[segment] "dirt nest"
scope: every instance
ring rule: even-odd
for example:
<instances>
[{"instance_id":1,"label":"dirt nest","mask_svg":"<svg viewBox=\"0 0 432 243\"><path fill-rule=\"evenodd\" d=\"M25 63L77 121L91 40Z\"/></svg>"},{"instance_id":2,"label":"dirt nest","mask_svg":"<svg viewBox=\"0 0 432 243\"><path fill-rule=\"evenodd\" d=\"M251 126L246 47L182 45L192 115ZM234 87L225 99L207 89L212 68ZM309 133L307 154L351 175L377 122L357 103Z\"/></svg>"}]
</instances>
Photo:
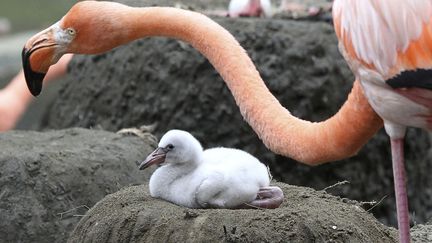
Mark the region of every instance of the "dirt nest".
<instances>
[{"instance_id":1,"label":"dirt nest","mask_svg":"<svg viewBox=\"0 0 432 243\"><path fill-rule=\"evenodd\" d=\"M423 225L424 224L420 224L415 226L411 229L411 234L413 242L414 243L421 243L432 242L432 221L429 221L429 222Z\"/></svg>"},{"instance_id":2,"label":"dirt nest","mask_svg":"<svg viewBox=\"0 0 432 243\"><path fill-rule=\"evenodd\" d=\"M137 168L137 163L146 157L154 147L154 142L135 137L115 134L110 132L82 129L76 129L42 132L14 131L0 134L0 213L1 217L0 226L0 242L65 242L69 234L86 211L106 195L117 191L126 186L141 184L148 180L150 171L145 173L140 172Z\"/></svg>"},{"instance_id":3,"label":"dirt nest","mask_svg":"<svg viewBox=\"0 0 432 243\"><path fill-rule=\"evenodd\" d=\"M324 192L302 187L291 186L281 183L277 183L283 190L285 194L285 201L279 209L270 210L189 209L150 197L147 185L128 187L106 197L92 208L81 220L67 242L216 242L369 242L396 242L397 236L396 230L387 227L380 223L370 214L366 212L355 202L330 195Z\"/></svg>"}]
</instances>

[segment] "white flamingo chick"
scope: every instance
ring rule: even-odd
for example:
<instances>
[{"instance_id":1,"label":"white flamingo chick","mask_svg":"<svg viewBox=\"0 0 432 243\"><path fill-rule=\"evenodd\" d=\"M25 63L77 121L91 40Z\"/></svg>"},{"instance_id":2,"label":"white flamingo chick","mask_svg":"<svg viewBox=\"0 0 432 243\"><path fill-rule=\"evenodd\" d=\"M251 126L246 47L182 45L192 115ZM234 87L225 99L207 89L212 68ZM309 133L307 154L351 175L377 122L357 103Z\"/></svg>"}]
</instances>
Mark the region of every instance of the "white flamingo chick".
<instances>
[{"instance_id":1,"label":"white flamingo chick","mask_svg":"<svg viewBox=\"0 0 432 243\"><path fill-rule=\"evenodd\" d=\"M149 155L140 165L141 170L154 164L161 165L152 175L149 183L150 193L152 197L164 199L173 203L191 208L277 208L283 202L283 191L278 187L269 187L270 177L266 166L253 156L241 150L220 147L204 150L198 140L186 131L176 130L169 130L161 139L156 150Z\"/></svg>"}]
</instances>

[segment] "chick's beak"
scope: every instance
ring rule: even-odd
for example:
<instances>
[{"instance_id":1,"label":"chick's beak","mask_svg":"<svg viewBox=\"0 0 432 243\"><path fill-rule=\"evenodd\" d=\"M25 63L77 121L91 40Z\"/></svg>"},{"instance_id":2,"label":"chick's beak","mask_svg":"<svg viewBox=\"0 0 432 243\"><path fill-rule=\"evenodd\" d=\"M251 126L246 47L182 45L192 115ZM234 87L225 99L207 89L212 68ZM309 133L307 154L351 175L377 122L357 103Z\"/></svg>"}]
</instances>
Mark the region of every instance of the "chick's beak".
<instances>
[{"instance_id":1,"label":"chick's beak","mask_svg":"<svg viewBox=\"0 0 432 243\"><path fill-rule=\"evenodd\" d=\"M42 87L42 83L47 71L52 64L56 63L59 58L60 57L56 57L56 49L59 45L56 43L52 29L48 27L48 29L41 32L32 37L28 41L25 45L22 52L22 60L23 68L27 85L32 95L36 96L40 94Z\"/></svg>"},{"instance_id":2,"label":"chick's beak","mask_svg":"<svg viewBox=\"0 0 432 243\"><path fill-rule=\"evenodd\" d=\"M140 163L139 169L142 170L154 164L160 164L164 162L165 162L166 154L168 152L166 149L159 147L149 155L147 157L144 161Z\"/></svg>"}]
</instances>

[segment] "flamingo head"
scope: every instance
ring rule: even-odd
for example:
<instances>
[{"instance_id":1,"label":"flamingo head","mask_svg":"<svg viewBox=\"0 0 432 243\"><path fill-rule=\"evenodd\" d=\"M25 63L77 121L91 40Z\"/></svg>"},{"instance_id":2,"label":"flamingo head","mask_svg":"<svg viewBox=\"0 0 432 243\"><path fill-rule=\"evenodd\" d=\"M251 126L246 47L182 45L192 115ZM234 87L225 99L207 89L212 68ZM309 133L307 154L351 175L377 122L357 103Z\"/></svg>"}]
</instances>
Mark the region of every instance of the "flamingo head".
<instances>
[{"instance_id":1,"label":"flamingo head","mask_svg":"<svg viewBox=\"0 0 432 243\"><path fill-rule=\"evenodd\" d=\"M203 150L201 145L198 140L189 133L185 131L173 129L164 134L158 145L158 148L154 151L140 164L139 169L141 170L146 168L154 164L160 165L161 163L175 165L177 166L184 165L194 166L200 163Z\"/></svg>"},{"instance_id":2,"label":"flamingo head","mask_svg":"<svg viewBox=\"0 0 432 243\"><path fill-rule=\"evenodd\" d=\"M54 64L66 53L90 54L96 54L105 52L125 42L127 34L126 28L121 28L122 22L126 15L124 10L129 7L118 3L110 2L83 1L74 5L62 19L46 29L36 34L27 41L22 52L22 63L28 88L34 96L40 95L43 80L50 66Z\"/></svg>"}]
</instances>

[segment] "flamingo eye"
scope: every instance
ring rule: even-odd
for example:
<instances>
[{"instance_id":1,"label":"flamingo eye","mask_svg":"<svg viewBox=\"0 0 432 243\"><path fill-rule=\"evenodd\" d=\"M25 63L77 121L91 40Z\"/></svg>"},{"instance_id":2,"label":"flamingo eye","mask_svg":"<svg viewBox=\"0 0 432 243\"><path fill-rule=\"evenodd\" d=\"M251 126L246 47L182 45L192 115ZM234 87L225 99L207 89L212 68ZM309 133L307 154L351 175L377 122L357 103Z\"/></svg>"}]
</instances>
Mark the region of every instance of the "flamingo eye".
<instances>
[{"instance_id":1,"label":"flamingo eye","mask_svg":"<svg viewBox=\"0 0 432 243\"><path fill-rule=\"evenodd\" d=\"M169 150L172 150L176 147L174 145L170 144L169 144L165 147Z\"/></svg>"},{"instance_id":2,"label":"flamingo eye","mask_svg":"<svg viewBox=\"0 0 432 243\"><path fill-rule=\"evenodd\" d=\"M77 33L76 32L73 28L69 28L68 27L67 32L69 35L73 36Z\"/></svg>"}]
</instances>

